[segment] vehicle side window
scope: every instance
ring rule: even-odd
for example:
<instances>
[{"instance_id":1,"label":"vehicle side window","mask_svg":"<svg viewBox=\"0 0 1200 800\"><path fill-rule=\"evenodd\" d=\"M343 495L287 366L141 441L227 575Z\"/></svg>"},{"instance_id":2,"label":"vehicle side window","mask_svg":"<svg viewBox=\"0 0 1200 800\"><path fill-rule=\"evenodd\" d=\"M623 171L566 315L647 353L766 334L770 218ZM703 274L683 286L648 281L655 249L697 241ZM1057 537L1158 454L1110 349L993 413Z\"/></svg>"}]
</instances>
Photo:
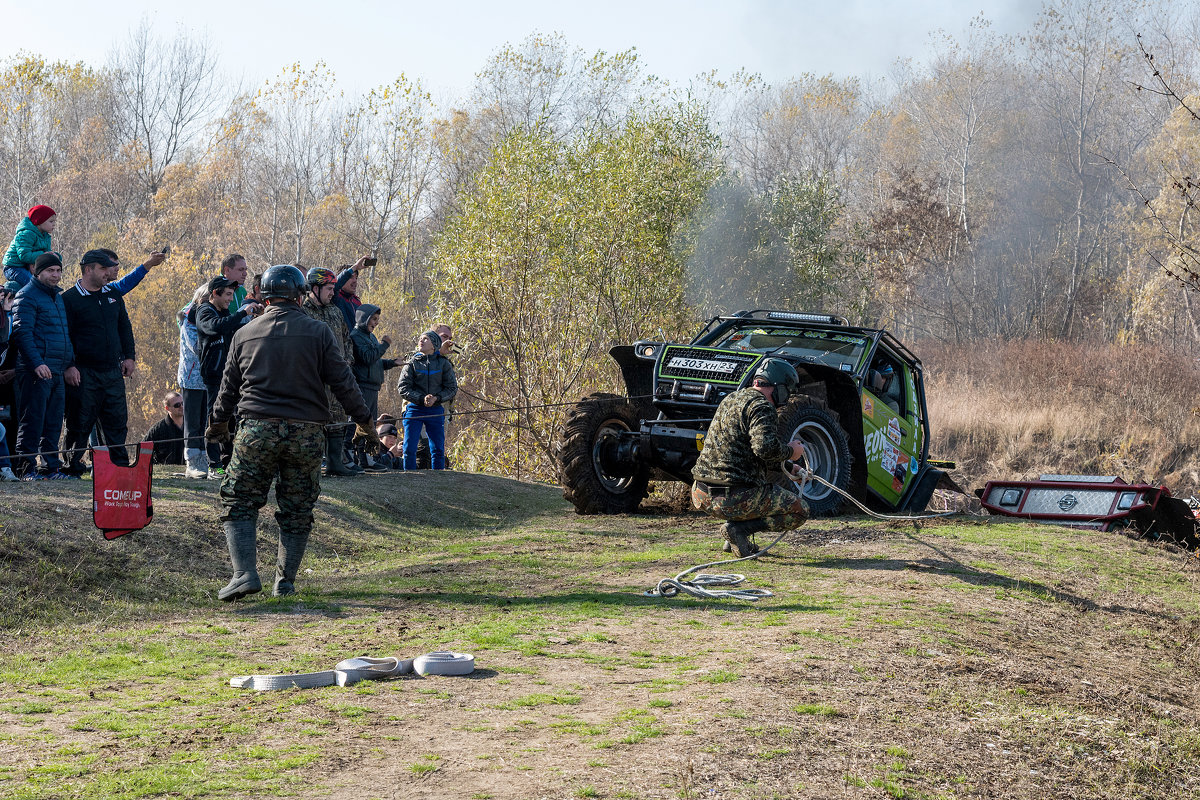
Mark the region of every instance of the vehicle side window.
<instances>
[{"instance_id":1,"label":"vehicle side window","mask_svg":"<svg viewBox=\"0 0 1200 800\"><path fill-rule=\"evenodd\" d=\"M868 372L868 389L887 404L894 412L903 417L906 413L904 388L905 372L900 361L885 351L880 350L875 353L871 368Z\"/></svg>"}]
</instances>

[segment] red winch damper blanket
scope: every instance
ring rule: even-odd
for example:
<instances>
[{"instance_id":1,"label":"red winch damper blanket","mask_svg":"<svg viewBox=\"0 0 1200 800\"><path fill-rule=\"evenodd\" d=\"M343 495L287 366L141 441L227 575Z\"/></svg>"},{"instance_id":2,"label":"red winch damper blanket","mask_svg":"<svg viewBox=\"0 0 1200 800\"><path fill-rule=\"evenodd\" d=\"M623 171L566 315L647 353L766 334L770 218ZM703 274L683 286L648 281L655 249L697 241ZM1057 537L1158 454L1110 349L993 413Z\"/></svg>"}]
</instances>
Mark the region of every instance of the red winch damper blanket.
<instances>
[{"instance_id":1,"label":"red winch damper blanket","mask_svg":"<svg viewBox=\"0 0 1200 800\"><path fill-rule=\"evenodd\" d=\"M138 447L138 456L133 466L125 467L112 464L107 447L95 447L92 452L93 476L93 513L95 525L102 530L106 539L111 540L123 535L143 528L151 522L153 515L151 492L151 474L153 443L143 441Z\"/></svg>"}]
</instances>

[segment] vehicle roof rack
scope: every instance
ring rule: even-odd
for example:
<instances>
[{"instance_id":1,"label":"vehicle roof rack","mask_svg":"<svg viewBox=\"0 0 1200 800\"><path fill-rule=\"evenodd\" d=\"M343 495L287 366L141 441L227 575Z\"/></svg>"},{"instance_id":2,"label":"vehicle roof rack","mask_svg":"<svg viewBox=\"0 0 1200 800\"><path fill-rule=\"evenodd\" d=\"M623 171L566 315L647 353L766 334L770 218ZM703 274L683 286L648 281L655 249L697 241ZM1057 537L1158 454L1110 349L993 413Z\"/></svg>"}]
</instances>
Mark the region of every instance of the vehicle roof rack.
<instances>
[{"instance_id":1,"label":"vehicle roof rack","mask_svg":"<svg viewBox=\"0 0 1200 800\"><path fill-rule=\"evenodd\" d=\"M808 322L844 326L848 325L847 318L837 315L818 312L796 312L774 309L756 309L751 311L740 311L732 316L736 317L799 322Z\"/></svg>"}]
</instances>

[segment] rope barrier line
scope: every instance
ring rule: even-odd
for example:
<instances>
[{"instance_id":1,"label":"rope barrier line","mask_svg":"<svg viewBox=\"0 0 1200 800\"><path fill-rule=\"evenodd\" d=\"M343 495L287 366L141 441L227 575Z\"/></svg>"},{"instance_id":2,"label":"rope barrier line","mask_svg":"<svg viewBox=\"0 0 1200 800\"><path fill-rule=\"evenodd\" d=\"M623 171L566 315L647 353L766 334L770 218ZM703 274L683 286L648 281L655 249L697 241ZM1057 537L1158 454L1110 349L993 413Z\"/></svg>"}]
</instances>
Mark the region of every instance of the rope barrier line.
<instances>
[{"instance_id":1,"label":"rope barrier line","mask_svg":"<svg viewBox=\"0 0 1200 800\"><path fill-rule=\"evenodd\" d=\"M484 409L469 411L455 411L452 416L456 417L495 413L505 413L576 405L578 401L571 402L551 403L528 406L498 406L492 409ZM57 455L65 456L76 453L90 452L95 448L88 446L48 451L40 451L28 453L10 453L11 457L33 458L38 456ZM183 442L198 438L204 439L203 435L190 437L180 437L156 440L155 444ZM323 426L327 430L334 430L339 428L354 427L357 423L351 421L336 423L328 423ZM111 448L122 447L135 447L142 443L139 441L116 444L100 445ZM650 399L653 395L627 397L631 400ZM469 395L484 402L491 402L473 395ZM511 427L521 427L518 422ZM403 417L398 417L397 422L401 421Z\"/></svg>"}]
</instances>

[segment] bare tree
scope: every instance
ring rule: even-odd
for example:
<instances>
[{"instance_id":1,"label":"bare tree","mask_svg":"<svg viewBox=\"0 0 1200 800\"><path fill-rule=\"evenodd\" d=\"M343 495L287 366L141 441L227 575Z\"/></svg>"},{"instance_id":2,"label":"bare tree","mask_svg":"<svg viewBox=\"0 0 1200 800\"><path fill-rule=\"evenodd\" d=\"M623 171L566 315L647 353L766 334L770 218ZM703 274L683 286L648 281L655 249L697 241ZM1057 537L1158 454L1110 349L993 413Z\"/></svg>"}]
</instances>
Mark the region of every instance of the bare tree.
<instances>
[{"instance_id":1,"label":"bare tree","mask_svg":"<svg viewBox=\"0 0 1200 800\"><path fill-rule=\"evenodd\" d=\"M266 241L261 248L271 263L301 262L307 257L314 210L328 195L339 134L339 122L345 115L341 107L342 95L335 87L334 75L319 61L312 69L306 70L297 63L283 70L278 78L267 83L254 99L252 108L263 124L254 178L267 213L265 220L260 217L259 229L265 228Z\"/></svg>"},{"instance_id":2,"label":"bare tree","mask_svg":"<svg viewBox=\"0 0 1200 800\"><path fill-rule=\"evenodd\" d=\"M507 45L494 54L476 77L474 100L477 109L492 111L486 117L494 124L490 132L492 144L514 129L529 129L540 124L563 140L587 126L598 125L611 127L622 120L638 92L645 94L655 85L654 80L642 78L641 65L634 49L610 55L601 50L589 57L582 49L573 49L560 34L547 35L533 34L517 45Z\"/></svg>"},{"instance_id":3,"label":"bare tree","mask_svg":"<svg viewBox=\"0 0 1200 800\"><path fill-rule=\"evenodd\" d=\"M204 38L192 38L181 30L171 42L163 42L155 36L148 20L144 19L112 57L116 77L118 106L114 122L123 140L138 161L138 172L148 200L158 191L167 168L174 163L213 113L222 106L221 83L217 70L217 56L210 43Z\"/></svg>"},{"instance_id":4,"label":"bare tree","mask_svg":"<svg viewBox=\"0 0 1200 800\"><path fill-rule=\"evenodd\" d=\"M432 139L432 100L419 82L412 82L402 76L389 85L371 90L357 109L347 115L343 129L340 171L348 199L347 238L365 251L397 259L405 293L414 293L421 220L428 216L430 184L433 178L435 151Z\"/></svg>"}]
</instances>

